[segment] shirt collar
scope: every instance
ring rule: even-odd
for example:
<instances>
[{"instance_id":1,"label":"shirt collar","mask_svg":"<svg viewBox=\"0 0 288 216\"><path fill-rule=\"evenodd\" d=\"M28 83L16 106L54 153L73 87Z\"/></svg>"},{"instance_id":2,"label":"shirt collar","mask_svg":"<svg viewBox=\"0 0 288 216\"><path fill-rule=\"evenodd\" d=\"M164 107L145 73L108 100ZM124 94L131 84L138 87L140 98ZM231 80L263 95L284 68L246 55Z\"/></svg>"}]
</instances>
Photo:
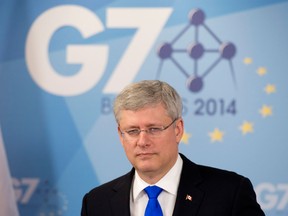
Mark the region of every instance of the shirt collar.
<instances>
[{"instance_id":1,"label":"shirt collar","mask_svg":"<svg viewBox=\"0 0 288 216\"><path fill-rule=\"evenodd\" d=\"M178 153L178 156L176 162L173 166L164 177L159 180L155 185L156 185L162 188L163 190L176 196L180 179L182 168L183 163L182 159ZM135 169L135 173L133 182L132 193L132 197L133 201L139 198L144 195L143 191L149 184L145 182L145 181L141 179L137 171Z\"/></svg>"}]
</instances>

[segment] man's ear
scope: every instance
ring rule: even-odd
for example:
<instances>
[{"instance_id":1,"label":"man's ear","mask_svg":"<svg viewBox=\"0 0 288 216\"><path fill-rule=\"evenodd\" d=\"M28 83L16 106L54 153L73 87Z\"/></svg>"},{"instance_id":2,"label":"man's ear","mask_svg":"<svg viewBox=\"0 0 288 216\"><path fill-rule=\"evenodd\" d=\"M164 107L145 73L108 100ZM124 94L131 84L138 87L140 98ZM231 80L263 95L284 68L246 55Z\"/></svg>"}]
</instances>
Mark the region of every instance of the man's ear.
<instances>
[{"instance_id":1,"label":"man's ear","mask_svg":"<svg viewBox=\"0 0 288 216\"><path fill-rule=\"evenodd\" d=\"M176 135L176 139L179 144L181 140L184 132L184 122L182 118L179 118L176 122L175 131Z\"/></svg>"},{"instance_id":2,"label":"man's ear","mask_svg":"<svg viewBox=\"0 0 288 216\"><path fill-rule=\"evenodd\" d=\"M118 129L118 134L121 144L123 145L124 140L123 137L122 133L120 129L120 127L118 124L117 131Z\"/></svg>"}]
</instances>

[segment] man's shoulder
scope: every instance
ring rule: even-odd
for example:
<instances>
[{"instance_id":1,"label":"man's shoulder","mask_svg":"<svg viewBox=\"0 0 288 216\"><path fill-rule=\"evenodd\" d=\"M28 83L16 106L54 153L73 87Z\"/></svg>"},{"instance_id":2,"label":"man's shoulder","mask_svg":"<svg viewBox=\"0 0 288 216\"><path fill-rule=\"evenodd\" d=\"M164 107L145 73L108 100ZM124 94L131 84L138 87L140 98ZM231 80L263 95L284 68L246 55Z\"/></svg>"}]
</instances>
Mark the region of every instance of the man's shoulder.
<instances>
[{"instance_id":1,"label":"man's shoulder","mask_svg":"<svg viewBox=\"0 0 288 216\"><path fill-rule=\"evenodd\" d=\"M218 180L231 182L232 181L239 181L242 179L247 178L242 175L237 173L234 171L227 170L219 168L209 166L201 165L197 165L199 171L202 177L206 179L207 180L212 179L210 180L216 181Z\"/></svg>"},{"instance_id":2,"label":"man's shoulder","mask_svg":"<svg viewBox=\"0 0 288 216\"><path fill-rule=\"evenodd\" d=\"M236 193L240 191L245 191L250 194L254 194L253 190L253 186L250 180L246 177L233 171L218 168L210 166L196 164L185 157L182 157L184 163L183 164L181 183L185 186L190 185L191 188L195 187L195 186L211 195L212 197L216 195L220 195L223 197L229 197Z\"/></svg>"},{"instance_id":3,"label":"man's shoulder","mask_svg":"<svg viewBox=\"0 0 288 216\"><path fill-rule=\"evenodd\" d=\"M129 209L129 205L123 208L119 208L120 203L129 203L130 180L133 173L131 170L130 172L122 176L103 184L98 186L94 188L84 195L82 202L82 215L108 215L107 212L109 212L111 207L110 205L112 200L117 203L113 206L121 211L125 211ZM109 215L112 215L111 211ZM123 213L118 213L121 214Z\"/></svg>"},{"instance_id":4,"label":"man's shoulder","mask_svg":"<svg viewBox=\"0 0 288 216\"><path fill-rule=\"evenodd\" d=\"M197 164L191 161L184 156L184 158L182 154L182 158L184 162L186 168L185 169L189 176L190 175L198 175L202 180L207 181L212 181L215 183L219 181L220 182L238 182L243 180L247 178L242 175L237 173L234 171L232 171L215 167L205 165Z\"/></svg>"},{"instance_id":5,"label":"man's shoulder","mask_svg":"<svg viewBox=\"0 0 288 216\"><path fill-rule=\"evenodd\" d=\"M105 194L109 193L109 191L117 190L117 189L122 187L125 185L129 185L133 175L133 171L131 171L127 173L110 181L107 182L95 187L88 192L88 194L98 194L105 193Z\"/></svg>"}]
</instances>

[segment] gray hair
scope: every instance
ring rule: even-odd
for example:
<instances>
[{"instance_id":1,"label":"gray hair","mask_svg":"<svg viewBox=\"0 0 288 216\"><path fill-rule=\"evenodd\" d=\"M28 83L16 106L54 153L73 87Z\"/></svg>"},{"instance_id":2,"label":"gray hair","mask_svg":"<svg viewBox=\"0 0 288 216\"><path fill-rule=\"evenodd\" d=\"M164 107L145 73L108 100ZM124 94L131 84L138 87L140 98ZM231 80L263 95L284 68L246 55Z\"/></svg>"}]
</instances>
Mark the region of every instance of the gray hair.
<instances>
[{"instance_id":1,"label":"gray hair","mask_svg":"<svg viewBox=\"0 0 288 216\"><path fill-rule=\"evenodd\" d=\"M167 112L167 115L173 119L178 118L182 116L182 101L179 95L175 89L167 83L157 80L144 80L139 82L130 84L122 90L116 98L114 102L114 115L118 124L120 120L120 112L123 110L129 110L136 111L143 108L150 106L155 106L159 104L163 105Z\"/></svg>"}]
</instances>

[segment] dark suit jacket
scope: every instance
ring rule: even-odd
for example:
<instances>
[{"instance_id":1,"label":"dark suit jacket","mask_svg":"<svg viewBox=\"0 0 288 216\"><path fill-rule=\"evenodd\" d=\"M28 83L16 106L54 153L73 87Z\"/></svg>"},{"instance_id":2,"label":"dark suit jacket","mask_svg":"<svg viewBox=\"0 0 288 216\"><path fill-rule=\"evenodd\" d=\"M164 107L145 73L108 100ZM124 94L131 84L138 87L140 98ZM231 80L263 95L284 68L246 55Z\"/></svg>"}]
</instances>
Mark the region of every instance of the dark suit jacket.
<instances>
[{"instance_id":1,"label":"dark suit jacket","mask_svg":"<svg viewBox=\"0 0 288 216\"><path fill-rule=\"evenodd\" d=\"M256 201L256 196L251 183L248 179L235 173L205 166L197 165L186 158L185 156L181 155L183 162L183 166L173 216L261 216L265 215ZM130 216L130 209L129 205L130 191L131 184L135 170L133 168L129 173L114 180L93 189L84 196L82 205L81 216Z\"/></svg>"}]
</instances>

